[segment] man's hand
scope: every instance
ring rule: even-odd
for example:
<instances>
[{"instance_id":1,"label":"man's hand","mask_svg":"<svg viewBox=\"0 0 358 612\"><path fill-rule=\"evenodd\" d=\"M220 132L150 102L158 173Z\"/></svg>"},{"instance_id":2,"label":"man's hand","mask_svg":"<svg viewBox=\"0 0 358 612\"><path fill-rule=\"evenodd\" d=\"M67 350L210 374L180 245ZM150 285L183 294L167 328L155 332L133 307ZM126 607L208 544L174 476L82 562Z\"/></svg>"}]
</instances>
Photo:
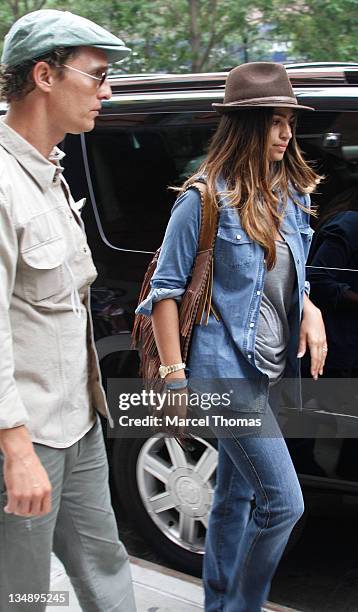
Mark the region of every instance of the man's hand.
<instances>
[{"instance_id":1,"label":"man's hand","mask_svg":"<svg viewBox=\"0 0 358 612\"><path fill-rule=\"evenodd\" d=\"M0 446L4 455L4 479L7 495L7 503L4 509L6 513L27 517L44 515L51 511L51 496L52 488L46 471L42 465L35 451L26 427L21 426L12 429L2 430L0 436Z\"/></svg>"},{"instance_id":2,"label":"man's hand","mask_svg":"<svg viewBox=\"0 0 358 612\"><path fill-rule=\"evenodd\" d=\"M311 361L311 375L317 381L318 375L322 375L327 353L327 343L324 324L320 310L305 296L303 313L303 317L300 329L300 335L298 353L298 358L303 357L306 351L308 345L310 351Z\"/></svg>"}]
</instances>

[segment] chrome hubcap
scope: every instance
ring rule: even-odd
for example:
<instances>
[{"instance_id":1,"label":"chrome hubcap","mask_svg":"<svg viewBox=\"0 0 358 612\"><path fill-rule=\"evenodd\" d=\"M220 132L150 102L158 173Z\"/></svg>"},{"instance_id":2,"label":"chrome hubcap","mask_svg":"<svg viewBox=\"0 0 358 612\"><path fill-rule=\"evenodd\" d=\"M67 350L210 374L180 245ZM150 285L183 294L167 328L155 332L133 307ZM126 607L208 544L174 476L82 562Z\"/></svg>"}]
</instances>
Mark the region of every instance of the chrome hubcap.
<instances>
[{"instance_id":1,"label":"chrome hubcap","mask_svg":"<svg viewBox=\"0 0 358 612\"><path fill-rule=\"evenodd\" d=\"M217 451L210 443L202 439L195 438L195 451L185 453L174 439L162 437L152 437L144 443L139 455L137 465L137 478L139 490L143 504L153 521L165 536L184 549L201 554L204 550L204 543L209 513L212 501L217 460Z\"/></svg>"}]
</instances>

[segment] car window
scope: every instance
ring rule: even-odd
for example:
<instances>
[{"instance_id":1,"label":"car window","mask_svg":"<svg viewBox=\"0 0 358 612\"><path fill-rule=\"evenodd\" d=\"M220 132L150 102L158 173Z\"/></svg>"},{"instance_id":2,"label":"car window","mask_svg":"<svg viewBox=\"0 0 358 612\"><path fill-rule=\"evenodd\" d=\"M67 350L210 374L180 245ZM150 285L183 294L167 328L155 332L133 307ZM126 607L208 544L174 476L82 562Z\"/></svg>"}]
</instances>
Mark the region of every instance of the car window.
<instances>
[{"instance_id":1,"label":"car window","mask_svg":"<svg viewBox=\"0 0 358 612\"><path fill-rule=\"evenodd\" d=\"M217 116L212 113L192 116L187 113L149 116L145 115L128 117L125 122L122 116L114 121L104 122L96 131L86 136L86 148L96 206L103 231L109 243L119 248L143 251L155 251L160 245L176 194L169 186L179 185L197 169L204 157L208 142L217 122Z\"/></svg>"}]
</instances>

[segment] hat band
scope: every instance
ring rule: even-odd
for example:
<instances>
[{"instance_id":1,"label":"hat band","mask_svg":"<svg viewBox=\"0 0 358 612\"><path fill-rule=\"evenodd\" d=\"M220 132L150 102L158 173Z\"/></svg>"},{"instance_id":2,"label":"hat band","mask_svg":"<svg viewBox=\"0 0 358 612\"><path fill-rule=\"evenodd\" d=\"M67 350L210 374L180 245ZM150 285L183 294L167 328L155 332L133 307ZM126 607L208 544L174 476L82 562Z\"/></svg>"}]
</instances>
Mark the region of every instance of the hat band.
<instances>
[{"instance_id":1,"label":"hat band","mask_svg":"<svg viewBox=\"0 0 358 612\"><path fill-rule=\"evenodd\" d=\"M281 96L273 96L269 97L265 97L248 99L232 102L225 102L225 100L223 105L228 106L245 106L249 104L253 106L257 105L261 105L265 103L277 103L278 105L281 103L288 103L294 105L298 105L297 99L293 97Z\"/></svg>"}]
</instances>

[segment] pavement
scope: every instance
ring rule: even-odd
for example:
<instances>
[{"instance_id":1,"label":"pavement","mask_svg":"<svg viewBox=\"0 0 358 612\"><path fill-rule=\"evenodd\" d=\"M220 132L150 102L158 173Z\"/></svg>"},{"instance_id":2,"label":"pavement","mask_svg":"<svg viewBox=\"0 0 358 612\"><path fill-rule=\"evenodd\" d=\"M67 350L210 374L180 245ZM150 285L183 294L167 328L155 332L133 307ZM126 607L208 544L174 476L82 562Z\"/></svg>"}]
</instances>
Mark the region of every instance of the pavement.
<instances>
[{"instance_id":1,"label":"pavement","mask_svg":"<svg viewBox=\"0 0 358 612\"><path fill-rule=\"evenodd\" d=\"M204 609L204 603L202 581L193 577L135 557L130 557L137 609L138 612L196 612ZM60 591L69 591L69 606L65 608L67 612L82 612L79 604L63 566L57 558L53 555L51 567L51 590ZM261 612L298 612L300 611L270 603L267 603ZM47 608L48 612L64 612L64 606L52 606Z\"/></svg>"}]
</instances>

